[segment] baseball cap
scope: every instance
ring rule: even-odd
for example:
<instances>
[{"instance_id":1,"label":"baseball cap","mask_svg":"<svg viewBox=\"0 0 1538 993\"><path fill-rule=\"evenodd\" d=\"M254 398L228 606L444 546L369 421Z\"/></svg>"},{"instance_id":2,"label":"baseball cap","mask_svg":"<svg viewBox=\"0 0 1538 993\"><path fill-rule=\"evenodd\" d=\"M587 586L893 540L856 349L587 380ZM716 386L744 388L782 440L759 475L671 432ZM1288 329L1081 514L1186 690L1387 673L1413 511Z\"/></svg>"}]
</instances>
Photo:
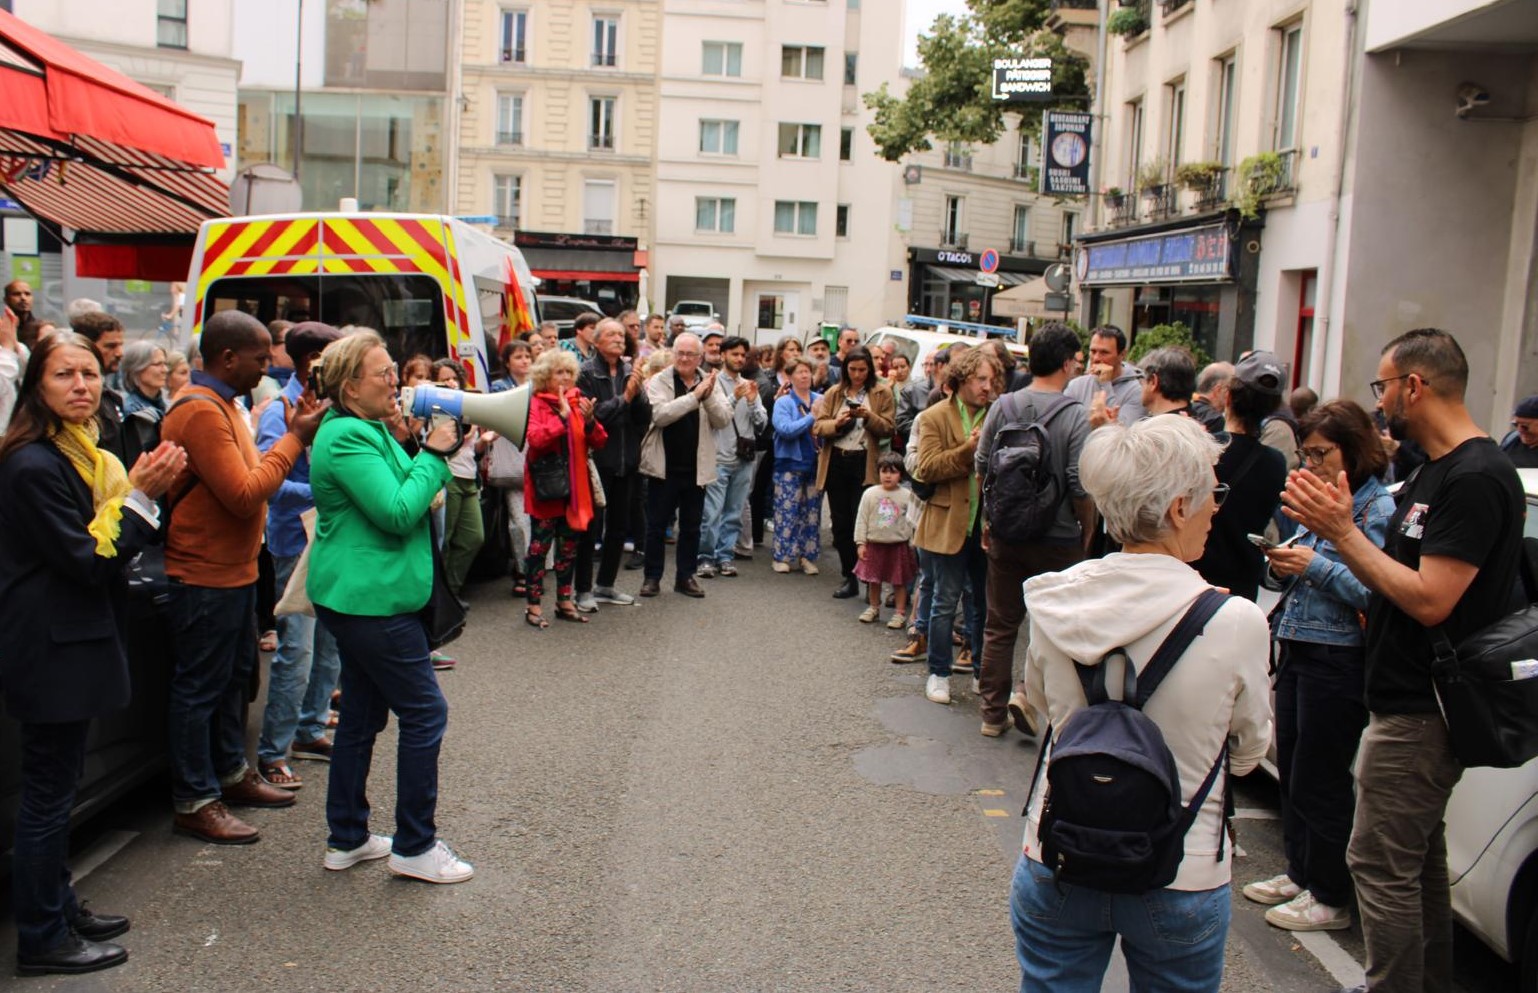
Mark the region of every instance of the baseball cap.
<instances>
[{"instance_id":1,"label":"baseball cap","mask_svg":"<svg viewBox=\"0 0 1538 993\"><path fill-rule=\"evenodd\" d=\"M700 340L704 341L714 337L725 337L723 330L718 327L710 327L702 332Z\"/></svg>"},{"instance_id":2,"label":"baseball cap","mask_svg":"<svg viewBox=\"0 0 1538 993\"><path fill-rule=\"evenodd\" d=\"M1276 355L1270 351L1258 350L1250 353L1236 363L1235 376L1243 384L1266 394L1277 396L1282 394L1286 380L1285 368Z\"/></svg>"},{"instance_id":3,"label":"baseball cap","mask_svg":"<svg viewBox=\"0 0 1538 993\"><path fill-rule=\"evenodd\" d=\"M1526 419L1538 419L1538 395L1534 395L1525 398L1516 405L1513 416Z\"/></svg>"}]
</instances>

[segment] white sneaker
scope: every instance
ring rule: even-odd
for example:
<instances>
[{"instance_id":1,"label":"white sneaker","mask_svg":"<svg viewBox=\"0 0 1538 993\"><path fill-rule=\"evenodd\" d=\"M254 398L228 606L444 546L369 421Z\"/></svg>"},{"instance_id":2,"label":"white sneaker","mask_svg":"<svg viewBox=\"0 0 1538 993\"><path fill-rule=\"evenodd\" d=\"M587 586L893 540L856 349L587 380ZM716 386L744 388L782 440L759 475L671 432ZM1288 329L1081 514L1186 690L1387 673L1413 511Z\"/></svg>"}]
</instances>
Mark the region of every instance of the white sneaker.
<instances>
[{"instance_id":1,"label":"white sneaker","mask_svg":"<svg viewBox=\"0 0 1538 993\"><path fill-rule=\"evenodd\" d=\"M802 571L807 575L819 575L819 570L816 564L812 560L805 558L801 558L801 565Z\"/></svg>"},{"instance_id":2,"label":"white sneaker","mask_svg":"<svg viewBox=\"0 0 1538 993\"><path fill-rule=\"evenodd\" d=\"M397 875L440 884L451 884L469 880L475 874L472 865L457 857L447 844L439 840L428 850L416 856L406 857L391 853L388 865L390 872Z\"/></svg>"},{"instance_id":3,"label":"white sneaker","mask_svg":"<svg viewBox=\"0 0 1538 993\"><path fill-rule=\"evenodd\" d=\"M1303 932L1329 930L1345 930L1351 927L1351 916L1348 908L1333 907L1317 902L1310 891L1304 889L1291 901L1271 908L1265 914L1266 921L1274 926L1291 931Z\"/></svg>"},{"instance_id":4,"label":"white sneaker","mask_svg":"<svg viewBox=\"0 0 1538 993\"><path fill-rule=\"evenodd\" d=\"M859 616L859 621L863 623L871 623L876 621L879 617L879 608L872 606L868 606Z\"/></svg>"},{"instance_id":5,"label":"white sneaker","mask_svg":"<svg viewBox=\"0 0 1538 993\"><path fill-rule=\"evenodd\" d=\"M591 592L579 594L576 599L576 608L580 613L589 614L598 612L598 606L594 594Z\"/></svg>"},{"instance_id":6,"label":"white sneaker","mask_svg":"<svg viewBox=\"0 0 1538 993\"><path fill-rule=\"evenodd\" d=\"M697 565L696 576L700 578L715 578L716 574L716 568L713 562L707 562Z\"/></svg>"},{"instance_id":7,"label":"white sneaker","mask_svg":"<svg viewBox=\"0 0 1538 993\"><path fill-rule=\"evenodd\" d=\"M789 573L791 570L791 563L775 560L772 565L772 571L779 573Z\"/></svg>"},{"instance_id":8,"label":"white sneaker","mask_svg":"<svg viewBox=\"0 0 1538 993\"><path fill-rule=\"evenodd\" d=\"M1241 891L1246 898L1259 904L1271 906L1285 903L1300 895L1302 890L1286 873L1267 879L1245 885Z\"/></svg>"},{"instance_id":9,"label":"white sneaker","mask_svg":"<svg viewBox=\"0 0 1538 993\"><path fill-rule=\"evenodd\" d=\"M637 602L633 596L619 592L611 587L594 587L593 597L596 602L601 604L622 605L633 605Z\"/></svg>"},{"instance_id":10,"label":"white sneaker","mask_svg":"<svg viewBox=\"0 0 1538 993\"><path fill-rule=\"evenodd\" d=\"M948 678L932 674L927 678L925 694L930 701L941 704L951 704L951 699L949 682Z\"/></svg>"},{"instance_id":11,"label":"white sneaker","mask_svg":"<svg viewBox=\"0 0 1538 993\"><path fill-rule=\"evenodd\" d=\"M887 629L900 630L905 627L907 620L906 616L901 613L895 613L886 625Z\"/></svg>"},{"instance_id":12,"label":"white sneaker","mask_svg":"<svg viewBox=\"0 0 1538 993\"><path fill-rule=\"evenodd\" d=\"M327 847L324 858L324 869L336 871L346 870L360 862L381 859L391 854L392 837L371 834L364 844L352 850L345 850Z\"/></svg>"},{"instance_id":13,"label":"white sneaker","mask_svg":"<svg viewBox=\"0 0 1538 993\"><path fill-rule=\"evenodd\" d=\"M633 553L636 549L635 543L632 541L626 540L623 545L623 550L627 553Z\"/></svg>"}]
</instances>

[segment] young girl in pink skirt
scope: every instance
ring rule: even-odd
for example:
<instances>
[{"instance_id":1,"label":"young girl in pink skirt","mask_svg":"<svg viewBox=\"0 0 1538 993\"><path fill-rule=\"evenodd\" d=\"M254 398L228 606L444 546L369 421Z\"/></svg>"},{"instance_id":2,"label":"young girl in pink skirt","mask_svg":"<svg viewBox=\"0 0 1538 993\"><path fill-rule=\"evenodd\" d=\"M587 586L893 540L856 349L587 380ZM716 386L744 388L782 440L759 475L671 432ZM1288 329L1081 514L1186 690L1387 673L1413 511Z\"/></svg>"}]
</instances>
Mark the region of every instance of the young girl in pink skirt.
<instances>
[{"instance_id":1,"label":"young girl in pink skirt","mask_svg":"<svg viewBox=\"0 0 1538 993\"><path fill-rule=\"evenodd\" d=\"M909 587L917 572L916 558L910 543L914 530L911 510L915 501L911 491L902 487L903 461L901 454L886 452L877 459L878 483L866 489L860 502L854 532L858 553L855 577L868 584L869 605L859 618L865 624L879 619L882 584L887 583L894 587L896 612L886 627L901 630L906 622Z\"/></svg>"}]
</instances>

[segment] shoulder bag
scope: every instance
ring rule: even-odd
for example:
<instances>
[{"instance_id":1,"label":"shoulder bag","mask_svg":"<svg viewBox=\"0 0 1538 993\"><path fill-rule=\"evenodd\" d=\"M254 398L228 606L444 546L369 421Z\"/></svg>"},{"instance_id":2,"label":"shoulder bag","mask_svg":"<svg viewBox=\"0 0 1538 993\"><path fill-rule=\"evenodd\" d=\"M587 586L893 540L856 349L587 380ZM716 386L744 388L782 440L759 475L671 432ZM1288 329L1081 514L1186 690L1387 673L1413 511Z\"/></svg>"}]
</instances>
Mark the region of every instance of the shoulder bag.
<instances>
[{"instance_id":1,"label":"shoulder bag","mask_svg":"<svg viewBox=\"0 0 1538 993\"><path fill-rule=\"evenodd\" d=\"M468 605L451 590L448 584L439 544L437 530L433 515L428 514L433 572L429 599L419 613L430 649L436 649L453 641L462 634L467 618Z\"/></svg>"}]
</instances>

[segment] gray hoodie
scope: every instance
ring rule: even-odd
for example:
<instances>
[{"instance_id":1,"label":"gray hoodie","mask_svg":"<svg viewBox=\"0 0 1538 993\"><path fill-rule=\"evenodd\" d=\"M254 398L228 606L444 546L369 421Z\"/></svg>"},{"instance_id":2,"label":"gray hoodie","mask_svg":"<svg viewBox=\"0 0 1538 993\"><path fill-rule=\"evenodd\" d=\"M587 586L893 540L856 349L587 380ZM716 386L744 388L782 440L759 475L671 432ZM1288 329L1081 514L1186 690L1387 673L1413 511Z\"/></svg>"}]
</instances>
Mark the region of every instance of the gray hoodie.
<instances>
[{"instance_id":1,"label":"gray hoodie","mask_svg":"<svg viewBox=\"0 0 1538 993\"><path fill-rule=\"evenodd\" d=\"M1122 646L1140 670L1207 584L1189 565L1168 555L1118 553L1083 562L1062 572L1039 575L1024 583L1031 632L1024 680L1029 701L1056 729L1087 702L1073 663L1096 664L1111 650ZM1218 612L1148 701L1143 712L1159 726L1178 767L1184 802L1189 803L1228 739L1232 775L1245 776L1263 759L1273 736L1269 676L1269 631L1263 612L1253 602L1233 597ZM1222 822L1223 781L1220 775L1185 840L1186 856L1170 889L1196 891L1228 885L1231 846L1224 844L1222 861L1216 858ZM1029 799L1024 854L1039 861L1038 828L1044 775ZM1119 697L1120 679L1113 672L1111 696Z\"/></svg>"}]
</instances>

